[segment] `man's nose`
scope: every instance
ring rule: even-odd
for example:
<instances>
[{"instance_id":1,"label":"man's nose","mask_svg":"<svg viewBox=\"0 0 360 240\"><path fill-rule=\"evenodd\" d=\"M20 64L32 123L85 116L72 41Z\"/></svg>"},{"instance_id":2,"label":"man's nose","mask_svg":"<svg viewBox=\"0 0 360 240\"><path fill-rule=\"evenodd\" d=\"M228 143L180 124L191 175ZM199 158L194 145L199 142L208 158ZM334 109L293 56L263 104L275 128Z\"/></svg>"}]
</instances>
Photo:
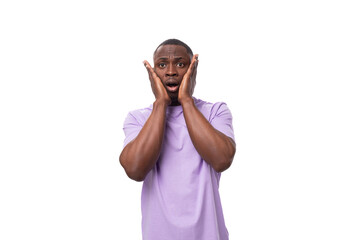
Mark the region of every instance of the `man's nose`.
<instances>
[{"instance_id":1,"label":"man's nose","mask_svg":"<svg viewBox=\"0 0 360 240\"><path fill-rule=\"evenodd\" d=\"M175 66L170 65L167 69L166 76L167 76L171 77L170 76L174 77L178 76L177 70L176 70Z\"/></svg>"}]
</instances>

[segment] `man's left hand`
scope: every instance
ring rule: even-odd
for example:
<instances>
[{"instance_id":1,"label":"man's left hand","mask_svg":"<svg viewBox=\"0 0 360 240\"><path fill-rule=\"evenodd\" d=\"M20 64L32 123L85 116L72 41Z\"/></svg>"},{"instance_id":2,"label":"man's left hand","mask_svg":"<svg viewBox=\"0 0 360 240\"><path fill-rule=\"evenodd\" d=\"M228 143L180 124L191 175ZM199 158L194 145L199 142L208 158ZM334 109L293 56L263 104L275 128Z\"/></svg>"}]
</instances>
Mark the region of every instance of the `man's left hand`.
<instances>
[{"instance_id":1,"label":"man's left hand","mask_svg":"<svg viewBox=\"0 0 360 240\"><path fill-rule=\"evenodd\" d=\"M198 62L198 54L195 54L192 59L191 63L188 69L183 78L179 88L178 101L181 103L187 100L192 99L192 94L193 94L196 82L196 77Z\"/></svg>"}]
</instances>

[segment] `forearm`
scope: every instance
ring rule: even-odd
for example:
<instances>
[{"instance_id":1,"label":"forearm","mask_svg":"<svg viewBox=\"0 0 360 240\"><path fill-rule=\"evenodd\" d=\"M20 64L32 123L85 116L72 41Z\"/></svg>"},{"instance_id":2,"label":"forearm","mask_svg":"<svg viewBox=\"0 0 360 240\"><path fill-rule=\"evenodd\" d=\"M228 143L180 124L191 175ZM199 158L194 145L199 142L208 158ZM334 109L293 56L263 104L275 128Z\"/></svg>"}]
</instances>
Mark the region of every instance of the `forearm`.
<instances>
[{"instance_id":1,"label":"forearm","mask_svg":"<svg viewBox=\"0 0 360 240\"><path fill-rule=\"evenodd\" d=\"M231 165L236 149L234 141L230 138L213 127L197 108L193 100L191 99L181 103L184 111L184 116L190 136L195 148L204 160L214 168L217 172L221 172L227 169Z\"/></svg>"},{"instance_id":2,"label":"forearm","mask_svg":"<svg viewBox=\"0 0 360 240\"><path fill-rule=\"evenodd\" d=\"M145 178L147 174L153 167L155 165L160 153L164 134L166 115L166 103L160 102L155 101L153 105L153 109L148 119L136 138L125 146L120 156L120 163L124 168L128 176L132 179L137 181L141 181Z\"/></svg>"}]
</instances>

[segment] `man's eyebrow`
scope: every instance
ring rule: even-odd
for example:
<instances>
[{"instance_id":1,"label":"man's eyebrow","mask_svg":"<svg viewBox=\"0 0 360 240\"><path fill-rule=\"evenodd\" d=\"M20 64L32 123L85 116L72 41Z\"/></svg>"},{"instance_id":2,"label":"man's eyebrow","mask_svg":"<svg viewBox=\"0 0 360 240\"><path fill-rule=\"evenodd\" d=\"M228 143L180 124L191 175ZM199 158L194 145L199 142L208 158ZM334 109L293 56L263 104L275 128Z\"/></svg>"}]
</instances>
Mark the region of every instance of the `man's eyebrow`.
<instances>
[{"instance_id":1,"label":"man's eyebrow","mask_svg":"<svg viewBox=\"0 0 360 240\"><path fill-rule=\"evenodd\" d=\"M168 57L160 57L155 60L167 60L170 58ZM174 57L174 59L179 60L184 59L184 58L180 56L178 57Z\"/></svg>"}]
</instances>

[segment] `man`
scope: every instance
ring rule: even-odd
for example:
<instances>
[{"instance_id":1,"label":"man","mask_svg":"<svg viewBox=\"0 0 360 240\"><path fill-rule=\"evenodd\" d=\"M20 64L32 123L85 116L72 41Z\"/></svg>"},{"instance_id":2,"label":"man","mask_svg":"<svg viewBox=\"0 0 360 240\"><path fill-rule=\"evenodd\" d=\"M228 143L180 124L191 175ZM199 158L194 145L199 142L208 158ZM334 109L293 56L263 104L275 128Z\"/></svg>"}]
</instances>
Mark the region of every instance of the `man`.
<instances>
[{"instance_id":1,"label":"man","mask_svg":"<svg viewBox=\"0 0 360 240\"><path fill-rule=\"evenodd\" d=\"M231 114L225 103L217 103L213 104L197 99L192 96L194 90L198 61L198 54L194 55L189 47L178 39L169 39L160 44L154 53L154 69L146 60L144 63L149 75L152 90L155 96L155 101L150 107L130 112L127 117L124 124L125 139L124 148L119 159L128 176L135 181L143 181L142 200L142 230L143 240L228 240L228 234L225 224L218 190L220 177L220 173L230 167L235 153L235 146Z\"/></svg>"}]
</instances>

